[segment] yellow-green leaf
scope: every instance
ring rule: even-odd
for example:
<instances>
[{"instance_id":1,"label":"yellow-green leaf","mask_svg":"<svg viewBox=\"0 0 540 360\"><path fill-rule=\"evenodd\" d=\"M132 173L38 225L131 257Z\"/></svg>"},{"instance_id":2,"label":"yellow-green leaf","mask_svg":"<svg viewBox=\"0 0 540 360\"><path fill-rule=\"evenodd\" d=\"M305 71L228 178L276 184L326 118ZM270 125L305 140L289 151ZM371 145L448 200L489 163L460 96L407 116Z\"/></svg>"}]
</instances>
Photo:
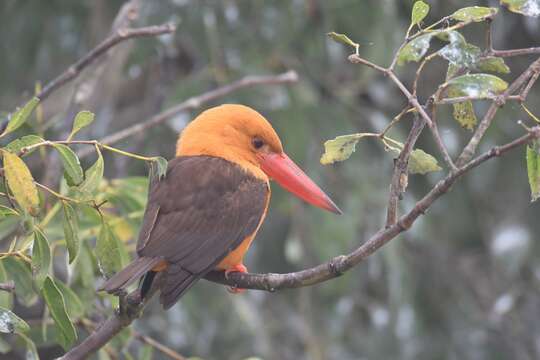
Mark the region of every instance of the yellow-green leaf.
<instances>
[{"instance_id":1,"label":"yellow-green leaf","mask_svg":"<svg viewBox=\"0 0 540 360\"><path fill-rule=\"evenodd\" d=\"M411 153L409 158L408 167L408 172L411 174L425 174L431 172L435 172L443 169L439 166L436 158L420 149L414 149ZM386 150L393 153L397 158L402 150L404 145L400 142L394 141L395 146L388 146Z\"/></svg>"},{"instance_id":2,"label":"yellow-green leaf","mask_svg":"<svg viewBox=\"0 0 540 360\"><path fill-rule=\"evenodd\" d=\"M15 209L2 205L0 205L0 219L11 216L20 216L20 215Z\"/></svg>"},{"instance_id":3,"label":"yellow-green leaf","mask_svg":"<svg viewBox=\"0 0 540 360\"><path fill-rule=\"evenodd\" d=\"M453 116L456 121L464 128L470 130L474 129L477 123L477 119L472 102L473 101L468 100L463 102L453 104ZM451 88L448 92L448 97L459 97L460 93L455 90Z\"/></svg>"},{"instance_id":4,"label":"yellow-green leaf","mask_svg":"<svg viewBox=\"0 0 540 360\"><path fill-rule=\"evenodd\" d=\"M19 333L23 333L31 329L30 328L29 325L22 319L6 308L0 307L0 333L13 333L17 332Z\"/></svg>"},{"instance_id":5,"label":"yellow-green leaf","mask_svg":"<svg viewBox=\"0 0 540 360\"><path fill-rule=\"evenodd\" d=\"M63 144L53 144L53 146L58 152L60 156L64 169L64 176L69 186L76 186L80 184L83 180L83 171L79 159L75 153L67 146Z\"/></svg>"},{"instance_id":6,"label":"yellow-green leaf","mask_svg":"<svg viewBox=\"0 0 540 360\"><path fill-rule=\"evenodd\" d=\"M330 32L326 34L332 39L337 42L347 45L351 46L351 47L355 48L356 52L358 52L359 44L351 40L347 35L339 33L334 32Z\"/></svg>"},{"instance_id":7,"label":"yellow-green leaf","mask_svg":"<svg viewBox=\"0 0 540 360\"><path fill-rule=\"evenodd\" d=\"M66 350L68 350L77 338L77 333L72 321L68 315L64 298L61 292L51 278L47 277L44 282L42 292L45 301L52 317L57 327L58 332L57 333L59 344Z\"/></svg>"},{"instance_id":8,"label":"yellow-green leaf","mask_svg":"<svg viewBox=\"0 0 540 360\"><path fill-rule=\"evenodd\" d=\"M95 116L92 112L88 111L80 111L75 117L72 130L67 140L71 140L75 134L83 128L91 124L94 120Z\"/></svg>"},{"instance_id":9,"label":"yellow-green leaf","mask_svg":"<svg viewBox=\"0 0 540 360\"><path fill-rule=\"evenodd\" d=\"M402 65L408 62L412 61L417 62L422 59L428 50L429 49L431 40L435 34L433 33L429 33L417 37L408 42L400 51L398 55L398 65Z\"/></svg>"},{"instance_id":10,"label":"yellow-green leaf","mask_svg":"<svg viewBox=\"0 0 540 360\"><path fill-rule=\"evenodd\" d=\"M326 165L331 164L335 162L347 160L355 150L356 143L363 137L367 136L361 132L356 134L352 134L339 136L332 140L327 140L324 144L325 151L320 160L320 163Z\"/></svg>"},{"instance_id":11,"label":"yellow-green leaf","mask_svg":"<svg viewBox=\"0 0 540 360\"><path fill-rule=\"evenodd\" d=\"M80 247L80 243L78 233L78 220L76 212L72 206L68 202L63 202L63 214L64 212L63 223L64 234L69 257L69 261L70 265L73 262L77 255Z\"/></svg>"},{"instance_id":12,"label":"yellow-green leaf","mask_svg":"<svg viewBox=\"0 0 540 360\"><path fill-rule=\"evenodd\" d=\"M25 211L29 213L33 216L37 216L39 212L39 198L36 186L30 171L22 159L21 159L16 155L6 151L3 151L3 160L5 176L9 187L20 207Z\"/></svg>"},{"instance_id":13,"label":"yellow-green leaf","mask_svg":"<svg viewBox=\"0 0 540 360\"><path fill-rule=\"evenodd\" d=\"M0 136L1 137L5 135L14 131L24 124L35 108L39 104L39 100L36 96L28 102L22 108L18 110L12 115L6 128Z\"/></svg>"},{"instance_id":14,"label":"yellow-green leaf","mask_svg":"<svg viewBox=\"0 0 540 360\"><path fill-rule=\"evenodd\" d=\"M16 139L9 143L6 147L7 150L15 154L19 153L20 152L22 148L39 143L43 142L45 140L40 137L36 135L27 135L17 139ZM30 150L26 153L24 155L30 154L31 152L35 150L35 148Z\"/></svg>"},{"instance_id":15,"label":"yellow-green leaf","mask_svg":"<svg viewBox=\"0 0 540 360\"><path fill-rule=\"evenodd\" d=\"M488 98L500 94L506 90L508 86L507 82L493 75L487 74L468 74L456 77L450 80L441 86L447 86L448 92L456 96L467 96L476 99Z\"/></svg>"},{"instance_id":16,"label":"yellow-green leaf","mask_svg":"<svg viewBox=\"0 0 540 360\"><path fill-rule=\"evenodd\" d=\"M540 196L540 142L537 140L535 140L532 145L527 145L526 152L526 157L528 178L531 192L531 197L532 201L536 201Z\"/></svg>"},{"instance_id":17,"label":"yellow-green leaf","mask_svg":"<svg viewBox=\"0 0 540 360\"><path fill-rule=\"evenodd\" d=\"M540 16L540 2L537 0L501 0L500 3L506 6L509 10L513 12L522 14L527 16L536 17Z\"/></svg>"},{"instance_id":18,"label":"yellow-green leaf","mask_svg":"<svg viewBox=\"0 0 540 360\"><path fill-rule=\"evenodd\" d=\"M48 242L45 236L42 231L36 228L33 233L34 235L34 241L32 249L32 261L31 265L33 276L38 288L41 289L44 281L49 272L49 268L51 263L51 258L50 247Z\"/></svg>"},{"instance_id":19,"label":"yellow-green leaf","mask_svg":"<svg viewBox=\"0 0 540 360\"><path fill-rule=\"evenodd\" d=\"M13 304L13 294L12 292L4 291L0 291L0 307L8 308L8 309L12 308ZM11 280L8 276L8 275L4 267L4 265L2 261L0 261L0 281L1 283L5 283Z\"/></svg>"},{"instance_id":20,"label":"yellow-green leaf","mask_svg":"<svg viewBox=\"0 0 540 360\"><path fill-rule=\"evenodd\" d=\"M454 20L458 21L469 22L469 21L476 22L484 21L488 18L492 18L493 16L497 14L498 10L497 8L487 7L471 6L473 7L468 7L460 9L453 13L451 16Z\"/></svg>"},{"instance_id":21,"label":"yellow-green leaf","mask_svg":"<svg viewBox=\"0 0 540 360\"><path fill-rule=\"evenodd\" d=\"M161 157L154 157L153 159L152 157L151 170L151 178L155 177L159 180L165 176L167 171L168 166L168 162L165 158Z\"/></svg>"},{"instance_id":22,"label":"yellow-green leaf","mask_svg":"<svg viewBox=\"0 0 540 360\"><path fill-rule=\"evenodd\" d=\"M103 158L101 152L97 146L96 150L98 157L95 163L89 168L85 172L85 179L78 188L82 193L93 194L97 189L102 180L104 172L104 163Z\"/></svg>"},{"instance_id":23,"label":"yellow-green leaf","mask_svg":"<svg viewBox=\"0 0 540 360\"><path fill-rule=\"evenodd\" d=\"M76 320L83 316L85 311L84 306L79 297L74 291L61 281L57 279L53 279L54 283L58 289L62 294L66 306L66 310L71 320Z\"/></svg>"},{"instance_id":24,"label":"yellow-green leaf","mask_svg":"<svg viewBox=\"0 0 540 360\"><path fill-rule=\"evenodd\" d=\"M497 57L487 57L479 60L476 66L480 71L494 72L501 73L505 74L510 73L510 69L505 63L503 58Z\"/></svg>"},{"instance_id":25,"label":"yellow-green leaf","mask_svg":"<svg viewBox=\"0 0 540 360\"><path fill-rule=\"evenodd\" d=\"M105 277L108 278L121 269L121 254L119 249L120 243L109 225L105 222L103 222L101 229L96 242L95 252L100 270Z\"/></svg>"},{"instance_id":26,"label":"yellow-green leaf","mask_svg":"<svg viewBox=\"0 0 540 360\"><path fill-rule=\"evenodd\" d=\"M411 15L411 25L416 25L420 23L427 15L429 12L430 8L429 4L428 4L423 1L416 1L413 6L413 7Z\"/></svg>"},{"instance_id":27,"label":"yellow-green leaf","mask_svg":"<svg viewBox=\"0 0 540 360\"><path fill-rule=\"evenodd\" d=\"M13 280L15 284L15 294L16 292L18 302L28 307L34 305L38 299L38 297L33 287L32 280L32 275L30 271L30 267L22 261L12 257L8 257L1 260L2 263L9 279Z\"/></svg>"}]
</instances>

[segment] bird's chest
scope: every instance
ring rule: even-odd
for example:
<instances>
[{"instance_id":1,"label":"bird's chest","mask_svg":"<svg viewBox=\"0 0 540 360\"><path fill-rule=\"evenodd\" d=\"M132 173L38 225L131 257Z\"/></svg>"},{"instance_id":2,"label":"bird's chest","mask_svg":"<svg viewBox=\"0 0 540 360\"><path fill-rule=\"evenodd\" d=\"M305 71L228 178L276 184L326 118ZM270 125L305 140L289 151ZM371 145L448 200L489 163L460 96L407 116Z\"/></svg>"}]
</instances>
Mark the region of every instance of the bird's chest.
<instances>
[{"instance_id":1,"label":"bird's chest","mask_svg":"<svg viewBox=\"0 0 540 360\"><path fill-rule=\"evenodd\" d=\"M246 236L239 246L234 249L216 266L216 269L221 270L226 270L231 268L236 265L243 263L243 258L245 254L248 250L266 216L270 200L271 194L270 188L268 183L268 194L266 198L265 206L264 211L254 232L250 235Z\"/></svg>"}]
</instances>

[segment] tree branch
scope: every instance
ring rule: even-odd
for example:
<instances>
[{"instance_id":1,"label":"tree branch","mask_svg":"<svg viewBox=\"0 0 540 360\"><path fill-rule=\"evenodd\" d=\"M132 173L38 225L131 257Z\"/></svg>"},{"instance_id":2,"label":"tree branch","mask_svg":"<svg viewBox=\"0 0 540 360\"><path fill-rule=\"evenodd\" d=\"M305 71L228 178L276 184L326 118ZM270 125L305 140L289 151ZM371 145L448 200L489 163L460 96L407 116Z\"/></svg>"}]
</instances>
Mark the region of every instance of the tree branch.
<instances>
[{"instance_id":1,"label":"tree branch","mask_svg":"<svg viewBox=\"0 0 540 360\"><path fill-rule=\"evenodd\" d=\"M434 138L435 142L445 161L451 170L455 170L456 167L446 148L441 138L437 127L418 100L416 96L412 94L396 75L391 68L386 69L381 67L366 60L355 54L348 56L348 59L351 63L358 64L358 63L366 65L382 73L390 78L405 96L408 100L409 104L415 108L416 110L425 121L430 129Z\"/></svg>"},{"instance_id":2,"label":"tree branch","mask_svg":"<svg viewBox=\"0 0 540 360\"><path fill-rule=\"evenodd\" d=\"M164 122L174 116L180 113L198 108L205 104L243 88L258 85L293 83L298 80L298 76L295 71L291 70L284 73L276 75L256 76L247 76L235 82L212 90L197 96L192 97L175 106L169 108L156 115L144 122L136 124L105 137L99 140L99 143L109 145L116 143L135 135L143 132ZM78 152L78 157L85 157L92 153L93 149L87 148Z\"/></svg>"},{"instance_id":3,"label":"tree branch","mask_svg":"<svg viewBox=\"0 0 540 360\"><path fill-rule=\"evenodd\" d=\"M15 289L15 284L13 280L2 283L0 283L0 291L13 292Z\"/></svg>"},{"instance_id":4,"label":"tree branch","mask_svg":"<svg viewBox=\"0 0 540 360\"><path fill-rule=\"evenodd\" d=\"M133 38L142 37L155 36L174 32L176 29L173 24L163 24L165 25L152 26L130 29L119 29L94 48L87 53L65 71L42 88L44 89L36 95L43 102L52 92L78 76L84 68L91 64L99 57L105 53L111 48L122 41Z\"/></svg>"},{"instance_id":5,"label":"tree branch","mask_svg":"<svg viewBox=\"0 0 540 360\"><path fill-rule=\"evenodd\" d=\"M386 228L394 225L397 221L397 207L400 199L408 184L408 164L410 155L414 148L415 144L423 129L426 123L424 119L415 114L415 119L402 150L399 155L394 164L394 169L391 181L390 192L387 210Z\"/></svg>"},{"instance_id":6,"label":"tree branch","mask_svg":"<svg viewBox=\"0 0 540 360\"><path fill-rule=\"evenodd\" d=\"M480 122L469 142L464 148L457 161L457 166L462 166L471 159L485 133L490 126L498 110L498 108L504 104L507 98L520 88L530 78L535 74L540 72L540 58L538 58L515 80L512 83L501 96L495 99ZM529 82L526 87L527 93L532 86L531 82ZM537 76L533 78L537 80Z\"/></svg>"},{"instance_id":7,"label":"tree branch","mask_svg":"<svg viewBox=\"0 0 540 360\"><path fill-rule=\"evenodd\" d=\"M417 219L421 215L439 198L446 193L457 180L469 171L493 157L497 157L517 147L525 144L531 140L540 138L540 125L530 129L529 133L505 145L495 147L459 168L455 172L451 172L443 179L438 182L432 190L428 193L406 214L400 217L396 223L389 227L380 230L354 251L347 255L340 255L327 262L311 268L296 272L283 274L256 274L230 273L226 279L223 272L213 271L205 276L206 280L240 288L253 289L271 291L288 288L297 288L317 284L339 276L351 269L401 233L409 229Z\"/></svg>"}]
</instances>

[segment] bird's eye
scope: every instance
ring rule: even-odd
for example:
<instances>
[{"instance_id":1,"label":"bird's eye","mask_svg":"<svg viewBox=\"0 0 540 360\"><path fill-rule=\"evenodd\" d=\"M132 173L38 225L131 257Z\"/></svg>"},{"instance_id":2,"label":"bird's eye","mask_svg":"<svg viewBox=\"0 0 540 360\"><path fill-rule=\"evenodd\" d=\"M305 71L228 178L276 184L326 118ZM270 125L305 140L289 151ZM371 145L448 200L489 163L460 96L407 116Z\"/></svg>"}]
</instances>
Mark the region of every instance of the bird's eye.
<instances>
[{"instance_id":1,"label":"bird's eye","mask_svg":"<svg viewBox=\"0 0 540 360\"><path fill-rule=\"evenodd\" d=\"M255 149L260 149L264 144L263 140L257 137L255 137L254 139L253 137L252 143Z\"/></svg>"}]
</instances>

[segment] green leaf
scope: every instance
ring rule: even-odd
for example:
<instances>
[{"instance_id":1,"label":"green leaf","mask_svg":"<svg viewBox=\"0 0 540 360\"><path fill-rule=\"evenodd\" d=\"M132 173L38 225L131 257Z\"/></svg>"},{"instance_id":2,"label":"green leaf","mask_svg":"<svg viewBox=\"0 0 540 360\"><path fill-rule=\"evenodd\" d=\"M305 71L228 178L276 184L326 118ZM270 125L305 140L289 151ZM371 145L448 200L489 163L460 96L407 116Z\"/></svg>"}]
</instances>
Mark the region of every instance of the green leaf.
<instances>
[{"instance_id":1,"label":"green leaf","mask_svg":"<svg viewBox=\"0 0 540 360\"><path fill-rule=\"evenodd\" d=\"M478 70L482 71L493 72L501 73L506 74L510 73L510 69L505 63L503 58L497 57L487 57L479 60L476 66Z\"/></svg>"},{"instance_id":2,"label":"green leaf","mask_svg":"<svg viewBox=\"0 0 540 360\"><path fill-rule=\"evenodd\" d=\"M24 124L35 108L39 104L39 100L36 96L28 102L22 108L18 110L12 115L6 128L0 136L1 137L5 135L14 131Z\"/></svg>"},{"instance_id":3,"label":"green leaf","mask_svg":"<svg viewBox=\"0 0 540 360\"><path fill-rule=\"evenodd\" d=\"M38 300L38 296L34 290L32 282L32 275L29 266L22 261L11 257L1 259L9 280L10 279L14 281L16 287L15 292L18 302L28 307L33 305Z\"/></svg>"},{"instance_id":4,"label":"green leaf","mask_svg":"<svg viewBox=\"0 0 540 360\"><path fill-rule=\"evenodd\" d=\"M76 330L71 320L68 315L64 298L62 294L51 278L47 277L44 282L42 293L45 301L52 317L59 331L58 331L57 335L59 343L65 350L68 350L77 338Z\"/></svg>"},{"instance_id":5,"label":"green leaf","mask_svg":"<svg viewBox=\"0 0 540 360\"><path fill-rule=\"evenodd\" d=\"M89 111L80 111L75 117L72 130L67 140L71 140L75 134L83 128L89 125L93 122L95 117L94 113L93 113Z\"/></svg>"},{"instance_id":6,"label":"green leaf","mask_svg":"<svg viewBox=\"0 0 540 360\"><path fill-rule=\"evenodd\" d=\"M0 291L0 307L11 309L13 305L13 294L12 292L4 291ZM8 275L4 267L4 265L2 261L0 261L0 281L1 283L5 283L9 281Z\"/></svg>"},{"instance_id":7,"label":"green leaf","mask_svg":"<svg viewBox=\"0 0 540 360\"><path fill-rule=\"evenodd\" d=\"M359 44L351 40L347 35L334 32L330 32L326 34L333 40L339 43L345 44L355 48L356 52L358 52Z\"/></svg>"},{"instance_id":8,"label":"green leaf","mask_svg":"<svg viewBox=\"0 0 540 360\"><path fill-rule=\"evenodd\" d=\"M398 65L402 65L408 62L412 61L417 62L422 59L428 50L429 49L431 40L436 33L429 33L417 37L408 42L399 52L397 61Z\"/></svg>"},{"instance_id":9,"label":"green leaf","mask_svg":"<svg viewBox=\"0 0 540 360\"><path fill-rule=\"evenodd\" d=\"M473 68L477 62L481 54L481 49L471 44L467 43L464 37L458 31L449 31L442 34L448 35L445 40L451 42L437 52L451 64L460 67Z\"/></svg>"},{"instance_id":10,"label":"green leaf","mask_svg":"<svg viewBox=\"0 0 540 360\"><path fill-rule=\"evenodd\" d=\"M20 215L15 209L2 205L0 205L0 219L2 219L11 216L20 216Z\"/></svg>"},{"instance_id":11,"label":"green leaf","mask_svg":"<svg viewBox=\"0 0 540 360\"><path fill-rule=\"evenodd\" d=\"M3 151L3 160L5 176L9 187L20 207L25 211L29 213L33 216L37 216L39 212L39 198L36 186L30 171L22 159L21 159L16 155L6 151Z\"/></svg>"},{"instance_id":12,"label":"green leaf","mask_svg":"<svg viewBox=\"0 0 540 360\"><path fill-rule=\"evenodd\" d=\"M36 228L33 233L34 235L34 241L32 251L32 261L31 266L33 275L36 283L39 289L41 289L44 281L49 272L49 268L51 263L51 258L50 247L48 242L45 236L42 231Z\"/></svg>"},{"instance_id":13,"label":"green leaf","mask_svg":"<svg viewBox=\"0 0 540 360\"><path fill-rule=\"evenodd\" d=\"M165 158L161 157L154 157L153 159L152 157L151 170L151 178L153 178L157 177L158 180L162 180L160 179L165 176L167 172L168 162Z\"/></svg>"},{"instance_id":14,"label":"green leaf","mask_svg":"<svg viewBox=\"0 0 540 360\"><path fill-rule=\"evenodd\" d=\"M367 135L363 133L358 133L356 134L352 134L339 136L332 140L327 140L324 144L325 151L320 160L320 164L326 165L334 163L339 161L343 161L349 158L355 150L356 143L362 138Z\"/></svg>"},{"instance_id":15,"label":"green leaf","mask_svg":"<svg viewBox=\"0 0 540 360\"><path fill-rule=\"evenodd\" d=\"M44 139L36 135L26 135L18 139L16 139L10 142L6 147L7 150L15 154L18 154L21 150L22 148L39 143L44 142ZM23 155L25 155L29 154L35 150L37 148L34 148Z\"/></svg>"},{"instance_id":16,"label":"green leaf","mask_svg":"<svg viewBox=\"0 0 540 360\"><path fill-rule=\"evenodd\" d=\"M412 11L411 18L411 25L416 25L420 23L427 15L429 13L430 7L428 4L422 1L416 1L414 4Z\"/></svg>"},{"instance_id":17,"label":"green leaf","mask_svg":"<svg viewBox=\"0 0 540 360\"><path fill-rule=\"evenodd\" d=\"M91 167L86 170L85 175L85 179L78 188L82 193L92 194L96 191L100 184L102 180L104 172L104 161L101 152L97 146L96 151L98 157L96 161Z\"/></svg>"},{"instance_id":18,"label":"green leaf","mask_svg":"<svg viewBox=\"0 0 540 360\"><path fill-rule=\"evenodd\" d=\"M468 100L460 103L453 104L453 116L456 121L464 128L470 130L474 129L477 123L477 119L472 102L473 101ZM448 94L449 97L459 97L461 94L453 89L449 89Z\"/></svg>"},{"instance_id":19,"label":"green leaf","mask_svg":"<svg viewBox=\"0 0 540 360\"><path fill-rule=\"evenodd\" d=\"M105 277L108 278L121 269L121 255L118 247L120 243L119 242L109 225L105 222L103 222L101 229L96 242L95 252L100 270Z\"/></svg>"},{"instance_id":20,"label":"green leaf","mask_svg":"<svg viewBox=\"0 0 540 360\"><path fill-rule=\"evenodd\" d=\"M60 292L61 292L65 302L67 312L71 320L76 320L82 317L85 311L84 306L80 299L74 291L61 281L57 279L53 279L54 283Z\"/></svg>"},{"instance_id":21,"label":"green leaf","mask_svg":"<svg viewBox=\"0 0 540 360\"><path fill-rule=\"evenodd\" d=\"M63 144L53 144L53 146L58 152L62 161L64 169L64 176L69 186L76 186L80 184L83 180L83 171L81 167L80 162L76 154L67 146Z\"/></svg>"},{"instance_id":22,"label":"green leaf","mask_svg":"<svg viewBox=\"0 0 540 360\"><path fill-rule=\"evenodd\" d=\"M502 93L507 89L508 85L505 81L493 75L487 74L468 74L456 77L441 85L443 86L447 86L448 92L456 96L467 96L476 99L480 99L489 98Z\"/></svg>"},{"instance_id":23,"label":"green leaf","mask_svg":"<svg viewBox=\"0 0 540 360\"><path fill-rule=\"evenodd\" d=\"M436 158L420 149L414 149L411 153L409 158L408 167L408 172L411 174L421 174L423 175L430 172L435 172L443 169L439 166ZM397 157L398 157L404 146L401 142L394 141L396 146L387 146L387 150L393 153Z\"/></svg>"},{"instance_id":24,"label":"green leaf","mask_svg":"<svg viewBox=\"0 0 540 360\"><path fill-rule=\"evenodd\" d=\"M11 344L6 341L2 338L0 338L0 354L5 355L11 351L12 349Z\"/></svg>"},{"instance_id":25,"label":"green leaf","mask_svg":"<svg viewBox=\"0 0 540 360\"><path fill-rule=\"evenodd\" d=\"M25 334L19 333L18 336L22 338L25 341L26 345L26 349L25 360L40 360L36 345L35 344L30 337L26 336Z\"/></svg>"},{"instance_id":26,"label":"green leaf","mask_svg":"<svg viewBox=\"0 0 540 360\"><path fill-rule=\"evenodd\" d=\"M540 4L538 0L501 0L500 3L508 8L511 12L520 13L520 14L532 17L536 17L540 16Z\"/></svg>"},{"instance_id":27,"label":"green leaf","mask_svg":"<svg viewBox=\"0 0 540 360\"><path fill-rule=\"evenodd\" d=\"M9 310L2 307L0 307L0 332L5 333L16 333L14 332L23 333L30 329L29 325L22 319Z\"/></svg>"},{"instance_id":28,"label":"green leaf","mask_svg":"<svg viewBox=\"0 0 540 360\"><path fill-rule=\"evenodd\" d=\"M70 204L66 202L62 202L64 215L63 220L63 227L66 244L69 256L69 261L70 265L73 262L77 255L80 247L80 243L78 233L79 231L77 214L74 208Z\"/></svg>"},{"instance_id":29,"label":"green leaf","mask_svg":"<svg viewBox=\"0 0 540 360\"><path fill-rule=\"evenodd\" d=\"M470 21L475 22L480 22L492 17L497 14L498 10L497 8L487 7L471 6L473 7L468 7L460 9L455 12L451 15L452 19L457 21L470 22Z\"/></svg>"},{"instance_id":30,"label":"green leaf","mask_svg":"<svg viewBox=\"0 0 540 360\"><path fill-rule=\"evenodd\" d=\"M540 140L535 140L531 145L527 145L526 152L527 171L528 175L529 183L531 191L531 198L533 202L540 198Z\"/></svg>"},{"instance_id":31,"label":"green leaf","mask_svg":"<svg viewBox=\"0 0 540 360\"><path fill-rule=\"evenodd\" d=\"M75 276L79 280L83 287L87 288L92 287L95 283L95 269L93 260L95 260L91 252L88 247L88 243L85 242L81 244L80 254L76 260L75 269Z\"/></svg>"}]
</instances>

